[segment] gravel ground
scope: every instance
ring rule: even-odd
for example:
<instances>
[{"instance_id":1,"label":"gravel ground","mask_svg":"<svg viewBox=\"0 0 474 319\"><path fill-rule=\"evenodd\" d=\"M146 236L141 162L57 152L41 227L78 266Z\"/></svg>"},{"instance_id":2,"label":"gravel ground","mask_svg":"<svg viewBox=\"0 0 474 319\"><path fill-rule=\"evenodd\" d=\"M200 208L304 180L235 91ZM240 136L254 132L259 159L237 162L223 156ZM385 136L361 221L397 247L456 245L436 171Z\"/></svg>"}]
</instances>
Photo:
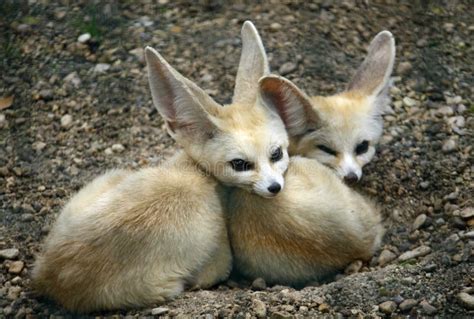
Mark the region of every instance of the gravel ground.
<instances>
[{"instance_id":1,"label":"gravel ground","mask_svg":"<svg viewBox=\"0 0 474 319\"><path fill-rule=\"evenodd\" d=\"M7 1L0 1L0 220L0 317L57 318L72 316L53 303L35 296L30 290L30 273L35 254L62 206L72 194L95 176L112 167L141 167L157 164L176 150L176 146L163 130L161 118L153 108L146 81L142 50L145 45L152 45L177 69L197 83L220 102L230 101L240 50L239 32L243 21L252 19L261 33L273 70L288 77L311 94L331 94L342 88L363 57L370 39L383 28L392 31L397 40L397 62L394 77L392 112L385 116L386 129L376 159L367 166L359 190L373 197L382 206L388 231L382 246L369 264L354 263L333 281L297 290L283 286L267 287L260 279L253 283L234 278L212 290L187 292L167 304L145 309L93 315L115 318L148 316L270 318L336 317L474 316L473 260L474 244L474 169L473 38L472 1L421 1L416 6L410 1L313 2L277 1L248 5L230 5L220 1L202 1L198 4L161 0L152 5L150 1L122 1L106 6L97 1L46 1Z\"/></svg>"}]
</instances>

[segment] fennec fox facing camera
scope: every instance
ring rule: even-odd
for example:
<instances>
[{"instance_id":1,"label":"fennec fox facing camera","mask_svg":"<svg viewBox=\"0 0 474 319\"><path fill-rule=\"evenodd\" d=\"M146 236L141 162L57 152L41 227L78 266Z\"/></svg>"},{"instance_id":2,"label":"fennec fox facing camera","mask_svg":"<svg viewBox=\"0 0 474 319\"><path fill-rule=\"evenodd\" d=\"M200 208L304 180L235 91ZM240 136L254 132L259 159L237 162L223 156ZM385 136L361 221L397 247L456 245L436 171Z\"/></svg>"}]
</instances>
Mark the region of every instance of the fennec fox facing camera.
<instances>
[{"instance_id":1,"label":"fennec fox facing camera","mask_svg":"<svg viewBox=\"0 0 474 319\"><path fill-rule=\"evenodd\" d=\"M81 312L143 306L162 301L179 293L188 285L197 285L203 288L211 286L227 277L231 268L232 260L224 216L225 184L239 187L263 197L272 197L283 188L283 176L289 161L287 151L288 141L285 128L277 113L256 103L258 78L267 73L265 53L256 29L247 21L242 28L243 48L233 103L224 107L215 102L195 84L178 73L154 50L148 46L145 51L150 86L155 106L164 119L169 133L185 149L160 167L142 169L136 172L121 170L112 171L96 179L84 188L66 204L47 238L42 252L37 258L33 272L34 287L40 293L53 298L69 310Z\"/></svg>"},{"instance_id":2,"label":"fennec fox facing camera","mask_svg":"<svg viewBox=\"0 0 474 319\"><path fill-rule=\"evenodd\" d=\"M275 87L275 91L267 93L284 95L295 104L294 111L283 118L288 129L290 137L290 155L300 155L311 158L315 158L322 163L334 169L339 177L350 183L358 182L362 175L362 167L372 160L375 153L375 147L382 133L383 127L382 115L390 101L388 90L389 78L393 67L395 56L395 43L392 34L386 30L378 34L372 41L368 50L368 54L344 92L331 96L326 97L320 96L308 97L289 81L284 79L282 85Z\"/></svg>"},{"instance_id":3,"label":"fennec fox facing camera","mask_svg":"<svg viewBox=\"0 0 474 319\"><path fill-rule=\"evenodd\" d=\"M270 285L278 284L300 287L311 282L324 280L353 261L370 259L380 242L384 232L378 209L369 201L359 195L337 177L331 169L315 160L296 156L290 158L290 163L285 177L286 187L275 199L269 200L236 189L232 192L229 202L229 235L234 258L234 267L238 273L250 279L262 278Z\"/></svg>"}]
</instances>

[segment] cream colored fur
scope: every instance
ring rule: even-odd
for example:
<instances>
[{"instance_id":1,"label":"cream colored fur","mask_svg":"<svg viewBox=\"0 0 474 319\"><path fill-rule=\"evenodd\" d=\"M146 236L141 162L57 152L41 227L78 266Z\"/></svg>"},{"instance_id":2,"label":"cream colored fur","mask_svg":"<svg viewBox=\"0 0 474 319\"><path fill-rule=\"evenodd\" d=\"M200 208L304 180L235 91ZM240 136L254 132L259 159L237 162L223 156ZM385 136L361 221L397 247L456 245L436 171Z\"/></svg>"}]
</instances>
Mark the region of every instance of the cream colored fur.
<instances>
[{"instance_id":1,"label":"cream colored fur","mask_svg":"<svg viewBox=\"0 0 474 319\"><path fill-rule=\"evenodd\" d=\"M292 157L285 178L287 187L275 198L270 200L236 189L232 192L229 202L229 234L234 256L234 264L238 272L252 279L260 277L270 284L300 285L323 278L341 269L352 261L359 259L369 259L379 245L384 232L379 211L372 203L349 188L327 167L312 159Z\"/></svg>"},{"instance_id":2,"label":"cream colored fur","mask_svg":"<svg viewBox=\"0 0 474 319\"><path fill-rule=\"evenodd\" d=\"M283 124L275 112L256 103L258 84L237 93L232 105L220 106L198 87L175 70L153 49L147 47L145 52L148 68L150 86L155 106L163 117L170 133L185 150L160 167L148 168L134 172L123 170L110 171L85 187L66 204L47 238L42 252L37 258L33 272L33 284L37 292L53 298L69 310L79 312L143 306L163 301L178 294L187 286L209 287L227 278L231 268L231 256L224 214L224 204L227 200L225 184L239 187L262 196L275 196L266 189L275 180L283 183L283 176L289 161L287 152L288 140ZM247 21L242 30L244 51L237 80L239 88L249 77L256 79L264 75L265 68L251 68L248 64L264 65L265 55L258 34L252 24ZM237 157L252 163L253 170L239 172L234 170L230 162ZM271 161L270 157L275 147L281 147L283 155L280 161ZM248 41L259 42L260 46L253 46Z\"/></svg>"},{"instance_id":3,"label":"cream colored fur","mask_svg":"<svg viewBox=\"0 0 474 319\"><path fill-rule=\"evenodd\" d=\"M334 169L340 178L346 178L350 175L359 180L362 175L362 167L372 160L375 153L375 148L382 134L383 124L382 116L390 102L388 92L389 78L393 67L395 56L395 43L392 34L387 31L382 31L374 38L369 47L368 54L344 92L331 96L325 97L321 96L309 97L302 92L291 82L281 77L271 76L264 78L263 95L267 101L282 109L291 109L291 112L280 112L290 135L290 155L300 155L311 158L316 158L322 163ZM369 145L365 152L358 154L355 148L366 140ZM323 147L331 149L335 154L331 154L325 151Z\"/></svg>"}]
</instances>

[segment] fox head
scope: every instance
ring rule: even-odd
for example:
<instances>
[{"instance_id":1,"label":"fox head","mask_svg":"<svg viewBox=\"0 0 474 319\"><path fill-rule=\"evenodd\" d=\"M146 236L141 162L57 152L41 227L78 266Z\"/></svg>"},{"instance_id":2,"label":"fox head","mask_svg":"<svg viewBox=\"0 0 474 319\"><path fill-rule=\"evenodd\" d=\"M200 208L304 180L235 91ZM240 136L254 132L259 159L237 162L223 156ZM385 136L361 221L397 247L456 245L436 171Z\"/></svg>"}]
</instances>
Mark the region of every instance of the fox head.
<instances>
[{"instance_id":1,"label":"fox head","mask_svg":"<svg viewBox=\"0 0 474 319\"><path fill-rule=\"evenodd\" d=\"M362 167L372 159L375 153L375 147L382 133L383 125L382 114L390 101L388 93L388 84L395 57L395 44L392 34L387 31L383 31L374 38L370 45L367 56L344 92L328 97L308 97L292 83L284 78L276 76L268 76L261 79L262 96L284 111L280 113L290 136L290 154L299 155L316 159L334 169L338 175L347 182L352 183L358 181L362 174Z\"/></svg>"},{"instance_id":2,"label":"fox head","mask_svg":"<svg viewBox=\"0 0 474 319\"><path fill-rule=\"evenodd\" d=\"M257 31L251 22L246 22L242 29L242 41L243 45L233 100L229 105L221 106L194 83L181 75L164 60L159 53L148 46L145 50L150 86L154 104L165 121L168 132L184 149L187 154L203 169L225 184L243 188L265 197L274 197L284 186L283 175L287 168L289 160L287 150L289 142L285 128L276 111L257 102L258 98L258 79L269 72L265 51Z\"/></svg>"}]
</instances>

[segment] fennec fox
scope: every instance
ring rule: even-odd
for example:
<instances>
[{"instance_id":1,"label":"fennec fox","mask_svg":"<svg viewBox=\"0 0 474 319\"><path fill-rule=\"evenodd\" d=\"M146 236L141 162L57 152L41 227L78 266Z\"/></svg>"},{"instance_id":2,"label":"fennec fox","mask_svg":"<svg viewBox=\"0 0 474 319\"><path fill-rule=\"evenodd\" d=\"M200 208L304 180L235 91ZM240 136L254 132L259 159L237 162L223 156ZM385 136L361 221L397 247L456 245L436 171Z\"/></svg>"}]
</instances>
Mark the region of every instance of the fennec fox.
<instances>
[{"instance_id":1,"label":"fennec fox","mask_svg":"<svg viewBox=\"0 0 474 319\"><path fill-rule=\"evenodd\" d=\"M290 136L289 155L301 155L305 157L314 158L335 170L337 174L347 182L353 183L359 180L362 175L362 167L372 159L375 153L375 147L382 133L383 125L382 115L390 101L388 91L389 77L392 71L395 57L395 43L392 34L387 31L382 31L374 38L370 45L367 56L344 92L331 96L326 97L320 96L308 97L289 81L281 78L282 84L278 85L268 82L269 88L267 98L280 95L285 96L287 101L282 101L283 106L287 103L295 103L294 111L283 117ZM275 75L275 82L279 82Z\"/></svg>"},{"instance_id":2,"label":"fennec fox","mask_svg":"<svg viewBox=\"0 0 474 319\"><path fill-rule=\"evenodd\" d=\"M160 167L143 169L136 172L121 170L112 171L98 178L84 188L67 203L47 238L42 254L37 258L33 273L34 286L40 293L52 297L69 310L80 312L142 306L161 301L178 294L188 285L211 286L227 277L231 268L231 254L226 227L223 202L226 198L226 185L238 186L264 197L273 197L283 186L283 176L289 161L287 152L288 140L284 125L276 113L256 103L258 78L267 73L265 53L257 32L249 21L242 28L243 48L233 103L224 107L216 103L202 90L171 67L156 51L149 47L145 50L150 86L155 106L164 119L169 133L185 150Z\"/></svg>"},{"instance_id":3,"label":"fennec fox","mask_svg":"<svg viewBox=\"0 0 474 319\"><path fill-rule=\"evenodd\" d=\"M261 277L269 284L277 284L301 286L333 274L351 262L358 259L369 259L379 244L384 231L381 225L381 220L378 209L370 202L352 190L335 175L333 171L316 160L297 156L290 158L290 164L285 176L286 187L275 199L269 200L235 189L230 196L229 205L229 235L234 257L234 266L239 273L250 279Z\"/></svg>"}]
</instances>

